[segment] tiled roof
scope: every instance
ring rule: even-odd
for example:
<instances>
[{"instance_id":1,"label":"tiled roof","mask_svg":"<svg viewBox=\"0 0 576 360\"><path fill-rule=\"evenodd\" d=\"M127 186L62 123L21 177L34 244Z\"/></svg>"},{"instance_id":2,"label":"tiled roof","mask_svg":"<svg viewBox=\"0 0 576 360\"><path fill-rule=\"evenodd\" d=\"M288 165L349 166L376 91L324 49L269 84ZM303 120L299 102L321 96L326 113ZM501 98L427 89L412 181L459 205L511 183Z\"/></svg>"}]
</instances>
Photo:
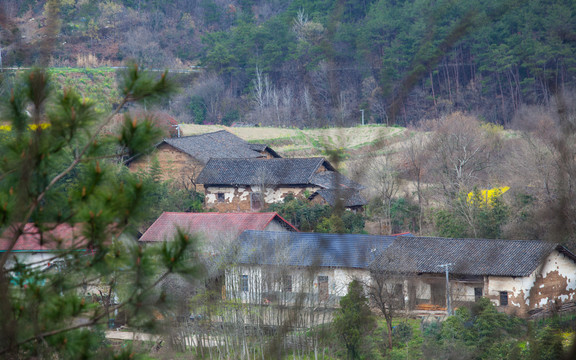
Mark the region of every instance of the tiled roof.
<instances>
[{"instance_id":1,"label":"tiled roof","mask_svg":"<svg viewBox=\"0 0 576 360\"><path fill-rule=\"evenodd\" d=\"M330 170L333 170L332 166L323 158L275 158L266 160L244 159L211 159L206 165L198 177L196 182L203 184L236 185L256 185L260 184L273 185L297 185L308 184L322 164Z\"/></svg>"},{"instance_id":2,"label":"tiled roof","mask_svg":"<svg viewBox=\"0 0 576 360\"><path fill-rule=\"evenodd\" d=\"M344 176L337 172L331 171L326 171L324 172L317 173L311 178L310 182L321 187L325 189L335 189L339 188L344 189L362 189L365 187L353 181Z\"/></svg>"},{"instance_id":3,"label":"tiled roof","mask_svg":"<svg viewBox=\"0 0 576 360\"><path fill-rule=\"evenodd\" d=\"M259 147L255 147L244 140L229 132L222 130L216 132L198 135L166 139L162 142L172 146L206 164L210 158L260 158L265 157L259 151Z\"/></svg>"},{"instance_id":4,"label":"tiled roof","mask_svg":"<svg viewBox=\"0 0 576 360\"><path fill-rule=\"evenodd\" d=\"M287 229L291 231L299 231L276 213L272 212L266 213L195 213L169 212L164 212L147 230L138 241L145 242L151 242L168 240L175 236L178 228L191 233L199 233L211 240L224 236L230 239L234 239L241 233L246 230L265 230L269 223L275 220L279 222Z\"/></svg>"},{"instance_id":5,"label":"tiled roof","mask_svg":"<svg viewBox=\"0 0 576 360\"><path fill-rule=\"evenodd\" d=\"M367 268L376 255L392 244L393 238L385 236L354 234L293 233L281 232L246 231L241 234L238 246L235 250L231 262L239 264L270 265L307 266L353 268Z\"/></svg>"},{"instance_id":6,"label":"tiled roof","mask_svg":"<svg viewBox=\"0 0 576 360\"><path fill-rule=\"evenodd\" d=\"M22 236L21 234L12 250L23 252L32 251L36 252L65 250L78 249L86 250L86 243L84 239L81 235L81 229L79 226L73 227L68 224L60 224L54 227L41 231L33 223L27 223L24 227ZM7 229L2 235L0 239L0 252L4 252L9 249L14 229Z\"/></svg>"},{"instance_id":7,"label":"tiled roof","mask_svg":"<svg viewBox=\"0 0 576 360\"><path fill-rule=\"evenodd\" d=\"M343 203L344 207L349 207L362 206L367 204L367 202L357 189L320 189L310 196L310 199L316 196L321 196L330 206L334 206L337 202L337 199L340 198Z\"/></svg>"},{"instance_id":8,"label":"tiled roof","mask_svg":"<svg viewBox=\"0 0 576 360\"><path fill-rule=\"evenodd\" d=\"M264 144L256 143L249 143L249 147L253 150L262 153L262 152L266 152L272 155L273 158L281 158L281 156L275 151L271 148Z\"/></svg>"},{"instance_id":9,"label":"tiled roof","mask_svg":"<svg viewBox=\"0 0 576 360\"><path fill-rule=\"evenodd\" d=\"M371 266L375 269L394 272L419 273L441 273L445 270L439 265L446 264L452 264L449 271L454 274L467 275L520 276L526 276L532 273L542 261L552 250L557 249L576 261L576 257L565 248L556 244L542 241L530 240L498 240L476 239L455 239L424 237L397 237L393 244L378 256Z\"/></svg>"},{"instance_id":10,"label":"tiled roof","mask_svg":"<svg viewBox=\"0 0 576 360\"><path fill-rule=\"evenodd\" d=\"M267 145L259 143L249 143L249 148L255 151L261 152L265 151L268 147Z\"/></svg>"}]
</instances>

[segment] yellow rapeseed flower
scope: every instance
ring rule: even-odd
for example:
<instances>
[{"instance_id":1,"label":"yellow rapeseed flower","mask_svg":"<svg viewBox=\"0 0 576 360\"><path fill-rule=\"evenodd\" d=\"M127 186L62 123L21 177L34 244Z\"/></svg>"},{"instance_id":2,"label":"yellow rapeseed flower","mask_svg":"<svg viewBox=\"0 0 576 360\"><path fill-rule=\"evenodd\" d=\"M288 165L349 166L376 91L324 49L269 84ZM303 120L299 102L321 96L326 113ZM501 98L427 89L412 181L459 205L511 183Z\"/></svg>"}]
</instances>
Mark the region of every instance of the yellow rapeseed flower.
<instances>
[{"instance_id":1,"label":"yellow rapeseed flower","mask_svg":"<svg viewBox=\"0 0 576 360\"><path fill-rule=\"evenodd\" d=\"M479 205L487 204L488 206L492 205L493 200L506 192L511 188L507 186L497 187L490 189L486 189L480 190L480 197L482 202ZM475 194L473 190L472 192L468 193L468 201L470 204L474 204L475 198L474 200Z\"/></svg>"}]
</instances>

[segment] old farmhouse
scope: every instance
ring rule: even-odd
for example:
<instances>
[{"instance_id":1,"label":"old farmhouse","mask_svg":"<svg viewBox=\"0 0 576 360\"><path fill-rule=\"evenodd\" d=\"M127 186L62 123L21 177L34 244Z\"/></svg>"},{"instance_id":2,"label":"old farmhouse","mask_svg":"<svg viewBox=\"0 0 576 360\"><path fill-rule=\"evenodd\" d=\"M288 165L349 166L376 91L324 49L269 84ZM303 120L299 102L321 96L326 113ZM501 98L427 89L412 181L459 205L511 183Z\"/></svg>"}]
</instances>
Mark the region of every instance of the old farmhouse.
<instances>
[{"instance_id":1,"label":"old farmhouse","mask_svg":"<svg viewBox=\"0 0 576 360\"><path fill-rule=\"evenodd\" d=\"M351 209L357 209L367 203L359 193L363 186L338 173L330 163L323 158L276 158L263 161L255 159L211 159L197 179L198 183L203 184L206 196L204 205L208 208L223 212L240 212L257 211L261 209L267 204L282 202L288 194L303 198L309 197L313 199L319 190L329 190L328 194L317 196L325 196L322 201L333 202L339 199Z\"/></svg>"},{"instance_id":2,"label":"old farmhouse","mask_svg":"<svg viewBox=\"0 0 576 360\"><path fill-rule=\"evenodd\" d=\"M229 260L232 265L227 274L227 293L229 297L252 303L274 303L278 302L293 303L300 294L304 294L308 306L323 305L336 305L341 297L346 294L348 283L354 278L369 279L369 265L376 256L392 244L394 237L356 234L290 233L255 231L245 231L240 237L237 246Z\"/></svg>"},{"instance_id":3,"label":"old farmhouse","mask_svg":"<svg viewBox=\"0 0 576 360\"><path fill-rule=\"evenodd\" d=\"M393 275L400 279L396 284L402 286L406 309L414 310L426 308L430 305L446 306L446 286L444 265L448 265L450 282L450 293L453 306L459 306L473 302L480 297L488 297L501 311L524 316L531 310L570 301L576 301L576 256L563 246L543 241L519 240L454 239L418 237L398 237L373 263L371 267L376 273Z\"/></svg>"},{"instance_id":4,"label":"old farmhouse","mask_svg":"<svg viewBox=\"0 0 576 360\"><path fill-rule=\"evenodd\" d=\"M180 185L200 191L202 187L196 189L196 179L208 161L212 158L268 159L281 157L275 151L263 144L251 144L229 132L222 130L216 132L198 135L165 139L156 145L154 151L147 155L138 155L126 161L126 165L133 171L149 171L156 161L159 168L162 180L174 180Z\"/></svg>"},{"instance_id":5,"label":"old farmhouse","mask_svg":"<svg viewBox=\"0 0 576 360\"><path fill-rule=\"evenodd\" d=\"M227 276L228 295L245 301L258 304L280 300L288 301L303 293L310 303L325 301L326 305L334 306L345 293L347 284L355 278L367 284L384 279L386 291L394 297L397 310L410 312L445 311L447 306L446 266L448 267L449 283L448 288L452 309L472 303L481 297L489 298L502 312L525 316L538 309L555 307L563 303L576 301L576 256L563 246L542 241L428 238L403 236L395 237L304 233L288 234L247 231L241 235L237 255Z\"/></svg>"}]
</instances>

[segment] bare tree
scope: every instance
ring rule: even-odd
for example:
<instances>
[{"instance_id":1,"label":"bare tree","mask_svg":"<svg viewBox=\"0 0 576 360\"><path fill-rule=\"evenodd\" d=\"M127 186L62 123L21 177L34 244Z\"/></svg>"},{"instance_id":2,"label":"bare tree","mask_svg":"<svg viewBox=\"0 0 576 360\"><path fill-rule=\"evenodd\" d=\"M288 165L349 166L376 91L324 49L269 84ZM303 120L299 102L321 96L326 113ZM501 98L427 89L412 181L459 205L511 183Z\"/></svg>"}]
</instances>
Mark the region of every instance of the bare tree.
<instances>
[{"instance_id":1,"label":"bare tree","mask_svg":"<svg viewBox=\"0 0 576 360\"><path fill-rule=\"evenodd\" d=\"M393 255L385 252L379 257L378 261L372 264L370 270L370 281L364 284L372 305L381 313L385 320L387 329L388 346L391 350L393 346L392 331L392 322L398 313L406 309L406 301L408 297L408 286L410 278L413 274L411 271L405 271L415 267L411 266L411 259L398 259ZM392 264L403 263L403 267L404 271L400 273L393 269Z\"/></svg>"},{"instance_id":2,"label":"bare tree","mask_svg":"<svg viewBox=\"0 0 576 360\"><path fill-rule=\"evenodd\" d=\"M488 171L494 164L493 159L497 154L499 147L498 139L492 139L487 136L479 121L472 117L459 113L457 113L440 119L426 122L422 125L420 129L433 131L430 140L426 149L430 156L427 169L432 181L440 185L446 201L450 203L457 199L462 192L468 193L474 186L487 181L489 177Z\"/></svg>"},{"instance_id":3,"label":"bare tree","mask_svg":"<svg viewBox=\"0 0 576 360\"><path fill-rule=\"evenodd\" d=\"M206 73L194 84L190 92L191 96L196 96L201 98L206 108L206 119L213 122L218 122L218 120L222 118L222 110L226 97L226 87L223 81L218 75L211 73Z\"/></svg>"},{"instance_id":4,"label":"bare tree","mask_svg":"<svg viewBox=\"0 0 576 360\"><path fill-rule=\"evenodd\" d=\"M392 165L388 157L373 158L369 163L368 174L373 180L373 187L377 198L381 204L386 225L387 231L390 235L392 232L392 226L391 211L394 198L396 198L400 189L401 182L398 171L394 165Z\"/></svg>"},{"instance_id":5,"label":"bare tree","mask_svg":"<svg viewBox=\"0 0 576 360\"><path fill-rule=\"evenodd\" d=\"M267 74L263 74L259 67L256 67L255 77L252 82L253 83L252 96L258 112L262 112L265 108L269 106L271 102L271 95L273 91L272 85L270 83L269 78Z\"/></svg>"},{"instance_id":6,"label":"bare tree","mask_svg":"<svg viewBox=\"0 0 576 360\"><path fill-rule=\"evenodd\" d=\"M423 185L424 171L429 157L429 153L426 149L427 135L424 133L413 132L415 133L409 135L408 141L404 145L402 149L403 159L402 161L405 165L405 170L415 184L419 211L419 229L422 229L424 192Z\"/></svg>"},{"instance_id":7,"label":"bare tree","mask_svg":"<svg viewBox=\"0 0 576 360\"><path fill-rule=\"evenodd\" d=\"M139 27L126 33L124 40L120 48L121 52L125 54L126 57L134 59L144 65L151 67L156 67L170 65L173 60L171 56L161 48L155 35L145 27Z\"/></svg>"},{"instance_id":8,"label":"bare tree","mask_svg":"<svg viewBox=\"0 0 576 360\"><path fill-rule=\"evenodd\" d=\"M576 108L573 104L576 97L572 92L558 91L556 95L552 100L552 107L557 110L544 110L527 107L521 109L514 120L513 125L522 132L522 143L515 148L516 152L513 160L519 160L509 165L515 178L524 184L524 188L538 201L534 215L535 223L541 225L539 235L545 238L559 239L566 244L574 243L574 230L576 226L573 220L576 209L574 205L576 197L576 165L574 160L576 132ZM527 224L530 228L535 224ZM520 225L521 229L528 226Z\"/></svg>"}]
</instances>

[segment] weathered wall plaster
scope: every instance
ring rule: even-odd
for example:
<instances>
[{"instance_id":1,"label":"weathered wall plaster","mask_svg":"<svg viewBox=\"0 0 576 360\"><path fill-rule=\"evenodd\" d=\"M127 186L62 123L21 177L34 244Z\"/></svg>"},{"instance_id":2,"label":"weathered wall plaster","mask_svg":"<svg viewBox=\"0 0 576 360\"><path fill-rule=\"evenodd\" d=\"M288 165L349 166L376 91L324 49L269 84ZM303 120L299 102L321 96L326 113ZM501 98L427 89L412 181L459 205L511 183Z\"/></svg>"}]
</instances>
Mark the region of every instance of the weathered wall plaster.
<instances>
[{"instance_id":1,"label":"weathered wall plaster","mask_svg":"<svg viewBox=\"0 0 576 360\"><path fill-rule=\"evenodd\" d=\"M503 277L488 277L488 289L486 296L492 300L497 306L500 306L500 291L508 291L508 306L500 309L509 313L515 313L521 315L525 315L528 310L553 305L559 304L566 301L576 301L576 263L559 252L554 250L533 273L526 277L519 278Z\"/></svg>"},{"instance_id":2,"label":"weathered wall plaster","mask_svg":"<svg viewBox=\"0 0 576 360\"><path fill-rule=\"evenodd\" d=\"M337 304L340 297L346 295L349 283L354 279L358 279L361 281L368 281L370 273L366 270L334 268L322 268L312 272L308 269L304 269L292 267L272 267L268 269L256 266L249 266L241 265L227 271L226 274L227 294L232 298L240 298L243 302L256 303L262 302L262 294L272 291L281 291L280 285L272 286L264 278L274 272L292 276L292 292L310 295L318 295L318 276L328 276L328 290L332 305ZM248 275L249 292L241 292L241 286L240 281L242 275ZM309 299L318 299L313 296Z\"/></svg>"},{"instance_id":3,"label":"weathered wall plaster","mask_svg":"<svg viewBox=\"0 0 576 360\"><path fill-rule=\"evenodd\" d=\"M254 208L252 204L251 193L260 193L261 186L255 185L251 186L235 187L224 187L206 186L205 191L205 206L210 209L214 209L221 212L248 211L256 211L260 208ZM264 204L281 203L288 194L292 194L297 197L304 197L305 192L311 193L319 189L318 187L279 187L275 188L267 187L264 192ZM224 194L224 201L218 202L218 193Z\"/></svg>"}]
</instances>

